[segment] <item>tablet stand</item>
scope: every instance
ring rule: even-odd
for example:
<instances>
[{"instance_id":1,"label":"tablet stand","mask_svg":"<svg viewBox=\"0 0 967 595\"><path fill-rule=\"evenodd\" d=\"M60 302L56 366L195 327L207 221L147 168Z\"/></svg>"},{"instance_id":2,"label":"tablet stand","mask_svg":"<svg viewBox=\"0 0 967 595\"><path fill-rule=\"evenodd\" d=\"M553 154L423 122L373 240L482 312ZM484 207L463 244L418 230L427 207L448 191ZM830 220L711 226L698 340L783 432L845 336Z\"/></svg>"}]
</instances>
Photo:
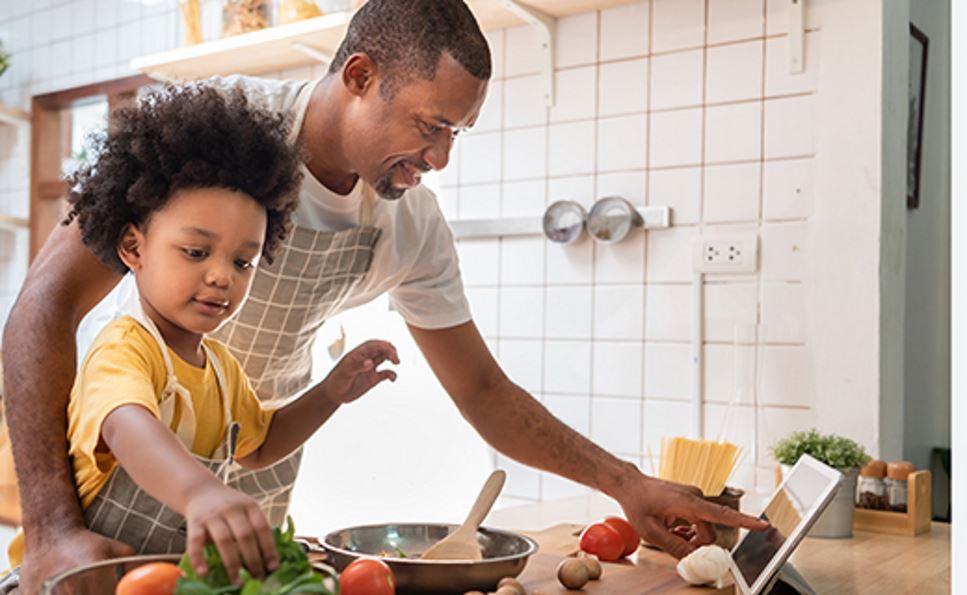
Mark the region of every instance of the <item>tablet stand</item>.
<instances>
[{"instance_id":1,"label":"tablet stand","mask_svg":"<svg viewBox=\"0 0 967 595\"><path fill-rule=\"evenodd\" d=\"M799 572L793 567L791 563L786 562L773 580L773 584L764 592L768 595L816 595L816 593L808 584Z\"/></svg>"}]
</instances>

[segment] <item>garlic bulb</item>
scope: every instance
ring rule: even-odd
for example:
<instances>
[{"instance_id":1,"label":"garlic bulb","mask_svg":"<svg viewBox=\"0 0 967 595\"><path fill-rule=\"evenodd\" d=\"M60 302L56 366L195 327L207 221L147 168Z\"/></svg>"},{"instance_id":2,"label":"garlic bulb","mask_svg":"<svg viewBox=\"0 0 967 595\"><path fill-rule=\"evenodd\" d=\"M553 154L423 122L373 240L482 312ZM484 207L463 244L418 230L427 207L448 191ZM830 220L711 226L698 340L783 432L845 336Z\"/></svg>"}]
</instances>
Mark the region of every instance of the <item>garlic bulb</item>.
<instances>
[{"instance_id":1,"label":"garlic bulb","mask_svg":"<svg viewBox=\"0 0 967 595\"><path fill-rule=\"evenodd\" d=\"M712 545L713 546L703 546L678 562L677 569L679 576L691 585L701 585L717 583L727 575L729 570L729 553L721 547Z\"/></svg>"}]
</instances>

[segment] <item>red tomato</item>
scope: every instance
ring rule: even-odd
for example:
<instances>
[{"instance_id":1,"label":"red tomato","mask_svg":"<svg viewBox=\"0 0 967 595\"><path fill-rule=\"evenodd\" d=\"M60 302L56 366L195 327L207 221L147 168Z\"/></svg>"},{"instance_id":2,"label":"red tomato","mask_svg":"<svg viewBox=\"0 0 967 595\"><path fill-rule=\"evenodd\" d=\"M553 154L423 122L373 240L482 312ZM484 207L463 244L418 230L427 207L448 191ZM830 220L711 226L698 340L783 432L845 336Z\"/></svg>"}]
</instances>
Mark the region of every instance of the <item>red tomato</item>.
<instances>
[{"instance_id":1,"label":"red tomato","mask_svg":"<svg viewBox=\"0 0 967 595\"><path fill-rule=\"evenodd\" d=\"M640 537L632 525L624 519L619 517L606 517L603 522L617 531L621 535L624 545L622 556L627 556L635 552L638 548L640 544Z\"/></svg>"},{"instance_id":2,"label":"red tomato","mask_svg":"<svg viewBox=\"0 0 967 595\"><path fill-rule=\"evenodd\" d=\"M622 553L624 549L624 542L620 533L610 526L604 523L599 522L589 525L582 533L580 539L580 549L588 553L595 554L601 561L610 562L618 560L622 557Z\"/></svg>"},{"instance_id":3,"label":"red tomato","mask_svg":"<svg viewBox=\"0 0 967 595\"><path fill-rule=\"evenodd\" d=\"M380 560L372 558L360 558L349 564L340 575L340 595L395 595L395 578L389 566Z\"/></svg>"},{"instance_id":4,"label":"red tomato","mask_svg":"<svg viewBox=\"0 0 967 595\"><path fill-rule=\"evenodd\" d=\"M173 595L177 579L182 576L181 570L174 564L159 562L142 565L128 572L117 585L115 595Z\"/></svg>"}]
</instances>

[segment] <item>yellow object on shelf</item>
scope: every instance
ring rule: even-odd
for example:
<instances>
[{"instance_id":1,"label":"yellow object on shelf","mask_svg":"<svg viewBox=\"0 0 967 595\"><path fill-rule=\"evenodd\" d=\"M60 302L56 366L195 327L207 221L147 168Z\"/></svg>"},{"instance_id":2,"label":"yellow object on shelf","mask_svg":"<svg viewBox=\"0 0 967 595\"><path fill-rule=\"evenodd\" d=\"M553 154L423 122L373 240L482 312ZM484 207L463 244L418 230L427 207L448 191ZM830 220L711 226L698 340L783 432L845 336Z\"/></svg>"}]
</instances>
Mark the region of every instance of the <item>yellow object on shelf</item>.
<instances>
[{"instance_id":1,"label":"yellow object on shelf","mask_svg":"<svg viewBox=\"0 0 967 595\"><path fill-rule=\"evenodd\" d=\"M201 0L180 0L180 11L184 29L183 45L194 45L202 42L201 9L200 4Z\"/></svg>"},{"instance_id":2,"label":"yellow object on shelf","mask_svg":"<svg viewBox=\"0 0 967 595\"><path fill-rule=\"evenodd\" d=\"M281 0L279 6L277 19L279 24L286 24L317 17L322 16L322 12L315 2L311 0Z\"/></svg>"},{"instance_id":3,"label":"yellow object on shelf","mask_svg":"<svg viewBox=\"0 0 967 595\"><path fill-rule=\"evenodd\" d=\"M694 486L700 488L706 497L716 497L722 493L728 480L737 464L741 454L741 449L732 443L706 440L693 440L681 437L662 439L659 475L661 479Z\"/></svg>"},{"instance_id":4,"label":"yellow object on shelf","mask_svg":"<svg viewBox=\"0 0 967 595\"><path fill-rule=\"evenodd\" d=\"M269 24L270 14L269 16L270 6L269 0L224 0L223 9L223 24L222 35L226 37L267 28Z\"/></svg>"}]
</instances>

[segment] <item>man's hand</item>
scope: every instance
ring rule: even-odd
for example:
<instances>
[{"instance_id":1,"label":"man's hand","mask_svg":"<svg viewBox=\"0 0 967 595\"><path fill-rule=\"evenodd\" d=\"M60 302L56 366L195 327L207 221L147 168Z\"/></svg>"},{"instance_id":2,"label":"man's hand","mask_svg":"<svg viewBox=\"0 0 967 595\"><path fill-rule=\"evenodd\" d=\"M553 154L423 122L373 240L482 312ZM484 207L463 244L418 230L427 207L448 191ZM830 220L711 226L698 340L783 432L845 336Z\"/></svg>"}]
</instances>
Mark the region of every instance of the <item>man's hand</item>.
<instances>
[{"instance_id":1,"label":"man's hand","mask_svg":"<svg viewBox=\"0 0 967 595\"><path fill-rule=\"evenodd\" d=\"M396 349L391 343L385 341L371 340L360 345L342 357L321 384L322 388L330 400L338 404L344 404L354 401L384 380L395 381L396 373L391 370L377 370L378 366L387 361L397 365L400 363Z\"/></svg>"},{"instance_id":2,"label":"man's hand","mask_svg":"<svg viewBox=\"0 0 967 595\"><path fill-rule=\"evenodd\" d=\"M645 540L659 547L676 558L682 558L701 546L713 543L716 534L710 523L724 524L757 531L765 530L769 527L768 523L722 505L710 503L703 498L701 491L697 488L648 477L635 470L636 476L630 479L619 501L628 519ZM672 528L677 520L684 520L692 526Z\"/></svg>"},{"instance_id":3,"label":"man's hand","mask_svg":"<svg viewBox=\"0 0 967 595\"><path fill-rule=\"evenodd\" d=\"M22 566L19 591L26 595L34 595L39 592L44 581L59 573L84 565L112 558L131 555L135 553L131 547L123 543L109 539L82 527L72 531L58 534L48 539L37 539L28 541ZM96 592L99 585L93 584L86 588L75 581L71 586L76 586L78 593Z\"/></svg>"},{"instance_id":4,"label":"man's hand","mask_svg":"<svg viewBox=\"0 0 967 595\"><path fill-rule=\"evenodd\" d=\"M253 576L261 577L278 567L278 555L273 534L264 514L255 501L242 493L213 481L210 485L198 490L190 497L185 515L188 529L187 552L194 568L200 574L206 574L208 570L205 562L204 547L207 542L214 542L231 580L239 582L239 570L243 565Z\"/></svg>"}]
</instances>

